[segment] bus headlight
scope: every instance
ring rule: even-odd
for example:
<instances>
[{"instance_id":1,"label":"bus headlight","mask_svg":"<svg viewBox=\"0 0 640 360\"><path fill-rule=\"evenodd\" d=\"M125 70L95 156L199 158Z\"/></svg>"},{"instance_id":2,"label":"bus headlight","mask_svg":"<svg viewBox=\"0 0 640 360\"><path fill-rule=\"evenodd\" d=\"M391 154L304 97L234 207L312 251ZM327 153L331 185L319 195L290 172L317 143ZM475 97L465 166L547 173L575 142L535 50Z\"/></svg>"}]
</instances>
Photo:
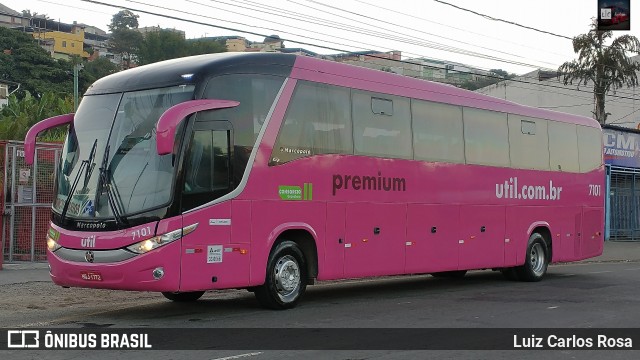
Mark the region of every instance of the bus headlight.
<instances>
[{"instance_id":1,"label":"bus headlight","mask_svg":"<svg viewBox=\"0 0 640 360\"><path fill-rule=\"evenodd\" d=\"M135 253L143 254L177 240L185 236L194 231L197 227L198 223L196 223L183 228L172 231L168 233L138 242L127 247L127 249Z\"/></svg>"},{"instance_id":2,"label":"bus headlight","mask_svg":"<svg viewBox=\"0 0 640 360\"><path fill-rule=\"evenodd\" d=\"M47 236L47 241L46 239L47 244L47 247L49 251L54 252L57 250L61 247L54 239L49 236Z\"/></svg>"},{"instance_id":3,"label":"bus headlight","mask_svg":"<svg viewBox=\"0 0 640 360\"><path fill-rule=\"evenodd\" d=\"M59 235L60 235L58 231L50 227L47 232L46 241L47 247L49 251L54 252L60 248L62 247L57 243L58 238L59 240Z\"/></svg>"}]
</instances>

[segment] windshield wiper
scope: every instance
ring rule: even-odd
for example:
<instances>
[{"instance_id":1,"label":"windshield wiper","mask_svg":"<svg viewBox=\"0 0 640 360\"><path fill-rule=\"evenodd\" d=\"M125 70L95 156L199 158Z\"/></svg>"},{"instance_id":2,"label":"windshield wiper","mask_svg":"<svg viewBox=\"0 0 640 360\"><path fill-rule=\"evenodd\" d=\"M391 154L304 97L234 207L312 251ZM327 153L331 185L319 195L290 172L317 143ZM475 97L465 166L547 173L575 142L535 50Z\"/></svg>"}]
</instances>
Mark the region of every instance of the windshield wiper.
<instances>
[{"instance_id":1,"label":"windshield wiper","mask_svg":"<svg viewBox=\"0 0 640 360\"><path fill-rule=\"evenodd\" d=\"M103 188L106 190L108 202L112 213L118 225L127 225L127 219L121 214L123 213L120 194L115 184L111 182L111 174L108 168L108 161L110 149L110 145L107 145L102 161L101 165L99 169L100 173L99 181L97 189L96 208L98 208L100 196Z\"/></svg>"},{"instance_id":2,"label":"windshield wiper","mask_svg":"<svg viewBox=\"0 0 640 360\"><path fill-rule=\"evenodd\" d=\"M86 168L84 183L84 189L87 185L95 164L93 161L96 152L97 146L97 139L95 139L91 150L89 156L87 160L82 160L80 167L75 177L64 204L61 216L64 219L68 209L76 188L80 179L80 176Z\"/></svg>"}]
</instances>

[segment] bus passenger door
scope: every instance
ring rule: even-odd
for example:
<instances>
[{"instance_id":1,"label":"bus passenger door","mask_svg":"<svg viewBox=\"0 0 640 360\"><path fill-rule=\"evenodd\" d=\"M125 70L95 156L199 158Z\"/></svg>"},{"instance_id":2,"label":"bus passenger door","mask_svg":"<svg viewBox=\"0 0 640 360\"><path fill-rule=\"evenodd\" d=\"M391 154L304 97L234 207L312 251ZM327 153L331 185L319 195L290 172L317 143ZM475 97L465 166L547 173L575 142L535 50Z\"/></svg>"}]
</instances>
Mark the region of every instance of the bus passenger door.
<instances>
[{"instance_id":1,"label":"bus passenger door","mask_svg":"<svg viewBox=\"0 0 640 360\"><path fill-rule=\"evenodd\" d=\"M232 221L232 202L228 201L208 206L203 206L233 190L233 140L231 123L224 121L199 121L194 124L194 129L184 161L184 180L182 186L182 203L183 221L185 225L197 224L196 229L182 239L183 253L182 264L181 291L193 291L219 288L248 286L249 280L250 256L247 235L234 238L237 242L231 242L232 227L247 226L240 221ZM249 204L239 204L234 213L247 215L249 209Z\"/></svg>"},{"instance_id":2,"label":"bus passenger door","mask_svg":"<svg viewBox=\"0 0 640 360\"><path fill-rule=\"evenodd\" d=\"M480 269L500 267L504 265L504 244L506 211L504 206L499 206L480 205L476 206L462 206L460 212L462 235L460 240L462 241L459 245L459 269Z\"/></svg>"},{"instance_id":3,"label":"bus passenger door","mask_svg":"<svg viewBox=\"0 0 640 360\"><path fill-rule=\"evenodd\" d=\"M459 205L435 205L409 204L407 218L406 260L405 273L423 273L458 270L459 217Z\"/></svg>"},{"instance_id":4,"label":"bus passenger door","mask_svg":"<svg viewBox=\"0 0 640 360\"><path fill-rule=\"evenodd\" d=\"M356 277L400 274L404 271L406 231L406 204L370 203L347 203L346 226L345 259L344 269L346 277Z\"/></svg>"}]
</instances>

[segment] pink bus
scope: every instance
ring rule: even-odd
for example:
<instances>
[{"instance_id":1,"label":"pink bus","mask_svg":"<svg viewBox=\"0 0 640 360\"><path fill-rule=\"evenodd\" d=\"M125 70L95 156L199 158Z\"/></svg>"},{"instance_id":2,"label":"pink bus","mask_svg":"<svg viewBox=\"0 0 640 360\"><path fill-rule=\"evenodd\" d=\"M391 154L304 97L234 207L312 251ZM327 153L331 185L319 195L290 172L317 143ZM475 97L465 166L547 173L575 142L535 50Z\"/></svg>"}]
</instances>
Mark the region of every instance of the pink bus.
<instances>
[{"instance_id":1,"label":"pink bus","mask_svg":"<svg viewBox=\"0 0 640 360\"><path fill-rule=\"evenodd\" d=\"M581 260L603 253L603 174L601 128L593 119L528 107L448 86L369 69L288 54L225 53L177 59L131 69L102 78L88 89L76 113L43 120L28 131L25 145L26 161L32 161L36 134L51 127L70 124L57 174L56 193L47 240L51 279L62 286L162 292L169 300L195 301L208 289L246 288L254 293L262 306L279 309L295 307L308 285L320 280L412 274L458 277L473 269L500 269L509 280L538 281L546 274L548 263Z\"/></svg>"}]
</instances>

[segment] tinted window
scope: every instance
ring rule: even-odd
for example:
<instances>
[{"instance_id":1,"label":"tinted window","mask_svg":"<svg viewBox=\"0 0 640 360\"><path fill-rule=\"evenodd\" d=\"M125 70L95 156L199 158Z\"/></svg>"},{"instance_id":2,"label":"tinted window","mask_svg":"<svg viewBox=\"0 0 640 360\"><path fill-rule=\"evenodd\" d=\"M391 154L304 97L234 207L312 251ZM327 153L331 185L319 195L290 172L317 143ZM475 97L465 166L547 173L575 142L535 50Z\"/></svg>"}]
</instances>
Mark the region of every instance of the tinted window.
<instances>
[{"instance_id":1,"label":"tinted window","mask_svg":"<svg viewBox=\"0 0 640 360\"><path fill-rule=\"evenodd\" d=\"M549 170L549 158L547 120L525 117L517 115L508 114L510 154L511 166L515 168L543 170Z\"/></svg>"},{"instance_id":2,"label":"tinted window","mask_svg":"<svg viewBox=\"0 0 640 360\"><path fill-rule=\"evenodd\" d=\"M350 113L350 89L321 84L299 81L288 109L272 153L270 164L280 164L296 159L316 154L353 154L352 135L352 129Z\"/></svg>"},{"instance_id":3,"label":"tinted window","mask_svg":"<svg viewBox=\"0 0 640 360\"><path fill-rule=\"evenodd\" d=\"M183 196L183 210L187 210L206 203L226 194L231 190L230 179L230 171L228 131L217 131L206 130L202 131L195 131L187 154L186 169Z\"/></svg>"},{"instance_id":4,"label":"tinted window","mask_svg":"<svg viewBox=\"0 0 640 360\"><path fill-rule=\"evenodd\" d=\"M550 170L570 172L579 172L579 167L578 150L576 129L576 125L550 121L548 124L550 163ZM601 144L601 138L597 141Z\"/></svg>"},{"instance_id":5,"label":"tinted window","mask_svg":"<svg viewBox=\"0 0 640 360\"><path fill-rule=\"evenodd\" d=\"M413 130L414 158L418 160L440 161L458 163L464 163L463 123L462 122L462 107L416 100L412 100L412 118Z\"/></svg>"},{"instance_id":6,"label":"tinted window","mask_svg":"<svg viewBox=\"0 0 640 360\"><path fill-rule=\"evenodd\" d=\"M471 108L463 108L464 120L465 154L467 163L474 164L498 166L509 166L509 149L507 119L507 114L503 113Z\"/></svg>"},{"instance_id":7,"label":"tinted window","mask_svg":"<svg viewBox=\"0 0 640 360\"><path fill-rule=\"evenodd\" d=\"M577 126L577 127L579 158L579 166L581 172L587 172L598 168L602 163L602 132L600 129L582 126Z\"/></svg>"},{"instance_id":8,"label":"tinted window","mask_svg":"<svg viewBox=\"0 0 640 360\"><path fill-rule=\"evenodd\" d=\"M352 109L354 129L354 145L356 154L408 159L412 158L412 143L410 102L408 98L368 93L354 90L352 94ZM392 101L392 115L374 113L372 107L372 98L377 98L376 103L382 103L380 99L387 100L387 109Z\"/></svg>"},{"instance_id":9,"label":"tinted window","mask_svg":"<svg viewBox=\"0 0 640 360\"><path fill-rule=\"evenodd\" d=\"M251 74L233 74L216 77L210 80L204 94L204 98L240 101L240 105L236 107L206 112L198 115L198 120L226 120L232 123L234 137L233 141L234 147L234 172L233 176L235 184L239 184L243 175L250 155L262 126L284 81L284 78L275 76Z\"/></svg>"}]
</instances>

